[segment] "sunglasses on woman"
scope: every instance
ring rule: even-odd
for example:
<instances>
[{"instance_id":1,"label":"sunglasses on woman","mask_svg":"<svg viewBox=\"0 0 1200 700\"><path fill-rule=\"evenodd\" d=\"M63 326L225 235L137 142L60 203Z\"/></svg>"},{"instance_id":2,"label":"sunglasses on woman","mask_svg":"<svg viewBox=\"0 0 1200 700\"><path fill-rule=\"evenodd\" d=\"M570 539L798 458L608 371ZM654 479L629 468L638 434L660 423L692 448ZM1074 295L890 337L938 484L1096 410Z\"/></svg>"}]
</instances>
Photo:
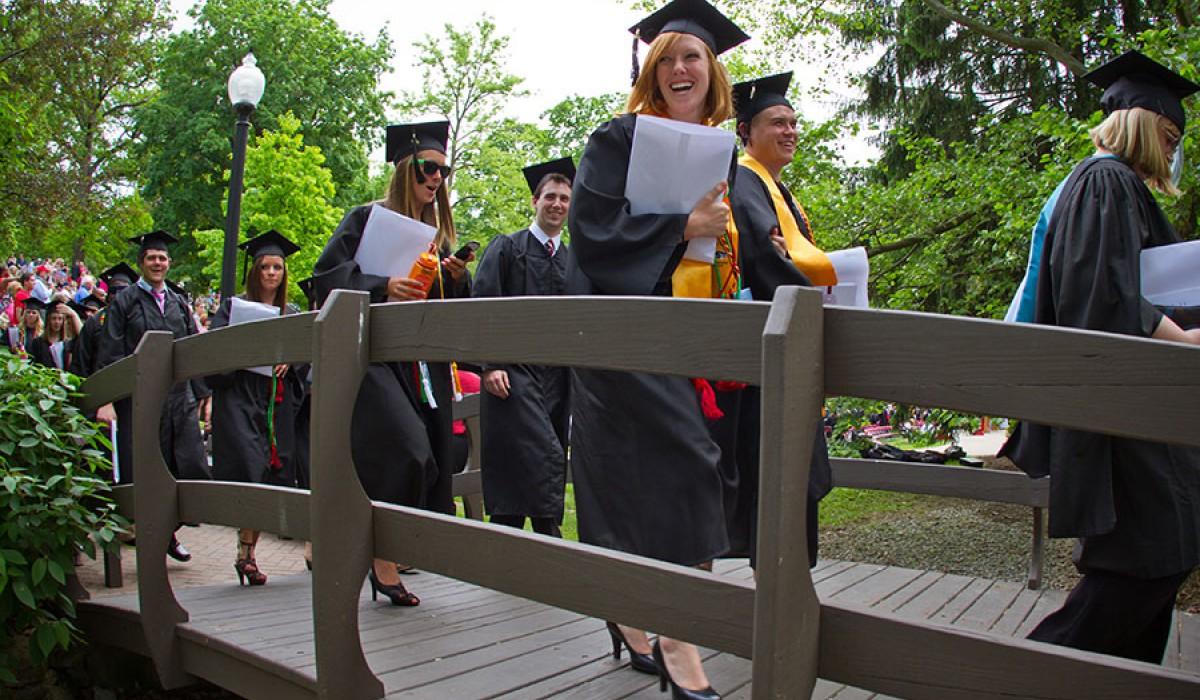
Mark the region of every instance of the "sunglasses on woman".
<instances>
[{"instance_id":1,"label":"sunglasses on woman","mask_svg":"<svg viewBox=\"0 0 1200 700\"><path fill-rule=\"evenodd\" d=\"M450 165L445 165L439 164L434 161L420 158L414 158L414 168L416 168L428 176L432 176L436 173L440 172L443 179L448 177L452 169Z\"/></svg>"}]
</instances>

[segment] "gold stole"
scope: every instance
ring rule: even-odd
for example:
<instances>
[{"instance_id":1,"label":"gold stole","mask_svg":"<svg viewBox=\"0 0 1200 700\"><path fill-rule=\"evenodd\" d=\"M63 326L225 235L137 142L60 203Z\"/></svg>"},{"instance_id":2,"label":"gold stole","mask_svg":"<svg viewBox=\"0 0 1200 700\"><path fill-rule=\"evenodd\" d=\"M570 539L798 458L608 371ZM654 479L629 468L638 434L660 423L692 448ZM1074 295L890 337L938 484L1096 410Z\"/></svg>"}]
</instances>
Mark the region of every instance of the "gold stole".
<instances>
[{"instance_id":1,"label":"gold stole","mask_svg":"<svg viewBox=\"0 0 1200 700\"><path fill-rule=\"evenodd\" d=\"M717 256L712 263L683 258L672 275L672 296L677 297L700 298L738 298L737 280L732 279L735 275L735 265L738 248L738 233L731 214L728 219L726 232L728 236L717 239ZM732 247L732 251L726 249L726 240Z\"/></svg>"},{"instance_id":2,"label":"gold stole","mask_svg":"<svg viewBox=\"0 0 1200 700\"><path fill-rule=\"evenodd\" d=\"M832 286L837 284L837 274L829 258L806 237L802 233L778 185L767 169L749 154L745 154L739 159L739 163L755 173L762 181L769 191L781 232L785 240L789 254L794 264L810 281L814 286ZM807 223L807 216L797 201L796 208Z\"/></svg>"}]
</instances>

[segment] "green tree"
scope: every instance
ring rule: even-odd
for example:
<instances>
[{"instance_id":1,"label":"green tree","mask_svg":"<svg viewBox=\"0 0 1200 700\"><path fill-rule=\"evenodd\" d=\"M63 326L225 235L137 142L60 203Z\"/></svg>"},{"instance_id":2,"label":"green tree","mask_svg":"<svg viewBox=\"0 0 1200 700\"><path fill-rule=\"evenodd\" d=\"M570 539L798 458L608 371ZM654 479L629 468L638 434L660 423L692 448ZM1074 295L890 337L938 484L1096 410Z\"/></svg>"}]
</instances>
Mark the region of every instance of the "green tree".
<instances>
[{"instance_id":1,"label":"green tree","mask_svg":"<svg viewBox=\"0 0 1200 700\"><path fill-rule=\"evenodd\" d=\"M508 37L498 34L495 23L486 15L466 29L459 29L449 23L445 24L443 37L427 36L416 46L418 59L414 65L422 71L423 90L403 95L398 105L402 114L409 118L430 113L441 115L450 122L450 139L447 156L456 169L447 185L453 189L456 174L470 174L478 165L485 141L502 120L502 110L510 100L528 94L519 87L522 79L504 71Z\"/></svg>"},{"instance_id":2,"label":"green tree","mask_svg":"<svg viewBox=\"0 0 1200 700\"><path fill-rule=\"evenodd\" d=\"M262 131L247 150L241 241L274 228L300 246L300 251L289 257L289 297L294 300L304 299L295 283L311 274L317 259L341 217L341 209L334 205L336 186L321 149L304 143L300 120L289 113L279 116L279 131ZM202 275L210 280L219 278L224 235L222 230L210 229L194 232L203 262ZM244 259L239 258L238 281L243 279Z\"/></svg>"},{"instance_id":3,"label":"green tree","mask_svg":"<svg viewBox=\"0 0 1200 700\"><path fill-rule=\"evenodd\" d=\"M227 77L248 51L253 50L267 82L263 99L252 118L255 129L278 131L280 116L291 110L304 126L307 144L320 148L339 194L339 207L367 199L368 147L381 140L384 104L389 95L378 90L378 79L387 68L393 52L382 30L373 42L341 30L329 14L330 0L208 0L190 11L196 26L169 39L161 53L160 93L137 113L138 125L145 135L143 151L147 158L142 191L154 208L156 223L170 230L187 231L222 227L222 210L227 195L222 174L229 166L234 118L226 96ZM184 246L176 257L186 259L190 246Z\"/></svg>"},{"instance_id":4,"label":"green tree","mask_svg":"<svg viewBox=\"0 0 1200 700\"><path fill-rule=\"evenodd\" d=\"M132 120L132 111L146 100L153 78L155 51L168 26L169 11L162 0L71 0L50 3L19 0L0 6L0 20L6 30L0 42L0 64L13 95L11 115L24 122L34 141L18 150L23 167L10 181L19 193L7 199L19 208L6 214L13 226L19 228L32 252L65 255L81 260L91 233L106 226L97 226L97 219L107 218L109 225L120 219L106 215L118 200L124 200L138 172L129 152L138 135Z\"/></svg>"}]
</instances>

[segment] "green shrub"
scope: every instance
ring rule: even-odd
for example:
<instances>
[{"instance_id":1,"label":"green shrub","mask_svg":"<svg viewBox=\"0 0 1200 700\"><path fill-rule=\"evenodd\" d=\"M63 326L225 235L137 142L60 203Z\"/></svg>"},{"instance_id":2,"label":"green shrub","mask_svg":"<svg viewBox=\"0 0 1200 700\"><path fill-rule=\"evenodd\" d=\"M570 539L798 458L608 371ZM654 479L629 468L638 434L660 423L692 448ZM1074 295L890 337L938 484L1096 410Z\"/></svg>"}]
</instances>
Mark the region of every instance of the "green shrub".
<instances>
[{"instance_id":1,"label":"green shrub","mask_svg":"<svg viewBox=\"0 0 1200 700\"><path fill-rule=\"evenodd\" d=\"M31 364L7 355L0 355L0 514L0 640L0 682L15 683L14 657L8 643L28 636L30 658L43 665L56 649L66 650L80 637L72 621L76 610L65 584L76 552L82 551L95 558L94 536L105 546L111 545L127 523L116 514L104 473L109 467L106 456L111 447L105 436L72 403L79 380L71 375Z\"/></svg>"}]
</instances>

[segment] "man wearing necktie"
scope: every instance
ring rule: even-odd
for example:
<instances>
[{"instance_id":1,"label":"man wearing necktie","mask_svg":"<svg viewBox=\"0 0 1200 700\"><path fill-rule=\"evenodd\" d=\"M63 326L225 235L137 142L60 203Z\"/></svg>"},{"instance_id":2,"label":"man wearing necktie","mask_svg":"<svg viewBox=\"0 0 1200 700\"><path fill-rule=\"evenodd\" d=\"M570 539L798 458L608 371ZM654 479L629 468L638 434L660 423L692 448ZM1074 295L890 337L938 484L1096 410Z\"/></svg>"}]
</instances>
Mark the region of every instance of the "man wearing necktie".
<instances>
[{"instance_id":1,"label":"man wearing necktie","mask_svg":"<svg viewBox=\"0 0 1200 700\"><path fill-rule=\"evenodd\" d=\"M483 367L481 403L483 502L492 522L522 528L529 517L536 533L559 537L563 515L569 418L569 369L518 364ZM524 174L533 196L535 219L527 229L493 239L477 268L472 296L485 297L563 294L569 251L561 238L571 199L571 182L576 168L569 157L524 168Z\"/></svg>"},{"instance_id":2,"label":"man wearing necktie","mask_svg":"<svg viewBox=\"0 0 1200 700\"><path fill-rule=\"evenodd\" d=\"M170 331L176 339L197 333L194 319L186 302L166 285L166 281L171 262L167 246L177 240L162 230L131 238L139 245L138 262L140 276L135 283L115 294L109 303L97 351L96 370L105 367L133 353L146 331ZM176 479L209 479L210 473L199 425L197 402L211 394L201 379L176 384L168 394L159 426L160 442L164 460ZM115 417L117 428L118 483L127 484L133 481L130 431L124 428L132 421L132 404L128 398L98 410L98 419L111 423ZM179 561L187 561L191 556L173 537L167 553Z\"/></svg>"}]
</instances>

